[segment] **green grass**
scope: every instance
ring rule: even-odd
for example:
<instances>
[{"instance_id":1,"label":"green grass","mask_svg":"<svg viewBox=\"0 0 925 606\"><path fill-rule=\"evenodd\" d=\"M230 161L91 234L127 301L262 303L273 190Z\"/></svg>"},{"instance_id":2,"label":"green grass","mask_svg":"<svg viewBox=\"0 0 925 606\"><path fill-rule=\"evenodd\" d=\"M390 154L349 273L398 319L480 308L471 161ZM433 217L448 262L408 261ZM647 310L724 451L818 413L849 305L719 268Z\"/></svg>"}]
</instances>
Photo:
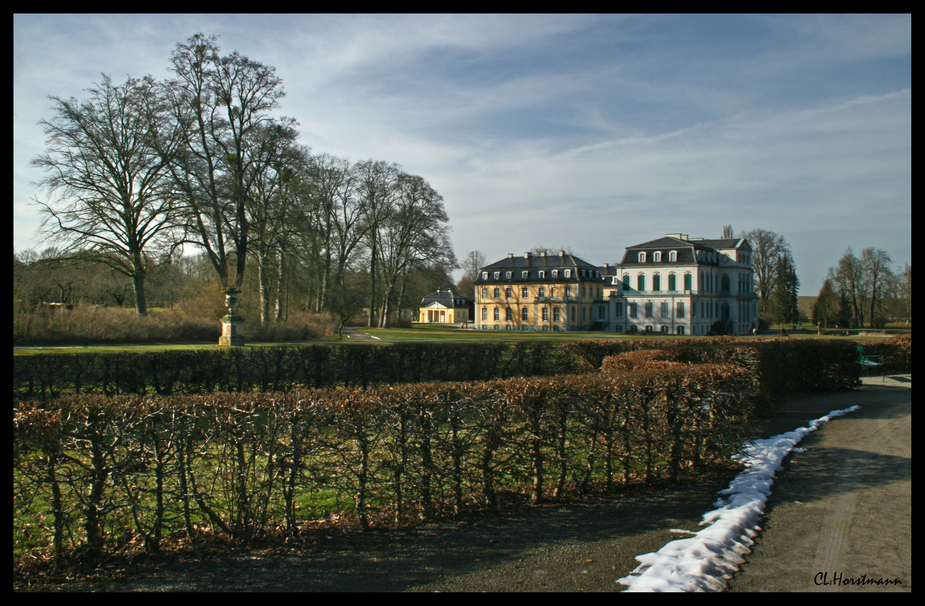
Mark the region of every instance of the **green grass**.
<instances>
[{"instance_id":1,"label":"green grass","mask_svg":"<svg viewBox=\"0 0 925 606\"><path fill-rule=\"evenodd\" d=\"M409 328L374 328L358 327L358 331L379 338L381 343L409 341L477 341L502 342L533 341L539 340L561 342L585 340L690 339L703 338L698 336L655 333L620 333L601 331L581 331L559 332L462 329L453 326L430 324L416 324ZM161 344L144 344L59 346L14 347L14 355L32 355L42 353L88 353L144 352L153 351L201 349L215 348L220 346L212 343L198 343L186 344L165 343ZM848 338L855 341L882 340L883 336L859 336L865 329L852 329L850 337L841 337L831 333L820 336L808 326L805 333L797 333L787 329L787 337L817 339ZM245 347L259 347L322 343L351 343L346 338L341 342L336 335L316 341L293 343L248 342ZM780 335L777 329L758 338L775 338Z\"/></svg>"}]
</instances>

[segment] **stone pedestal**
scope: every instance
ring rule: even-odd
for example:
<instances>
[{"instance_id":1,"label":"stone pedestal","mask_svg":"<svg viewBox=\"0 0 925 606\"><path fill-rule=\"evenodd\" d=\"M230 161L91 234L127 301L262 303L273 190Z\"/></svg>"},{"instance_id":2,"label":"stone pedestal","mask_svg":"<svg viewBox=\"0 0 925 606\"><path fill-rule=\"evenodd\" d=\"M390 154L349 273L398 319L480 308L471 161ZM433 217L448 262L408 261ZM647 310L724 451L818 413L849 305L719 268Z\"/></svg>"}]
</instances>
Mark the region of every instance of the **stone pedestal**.
<instances>
[{"instance_id":1,"label":"stone pedestal","mask_svg":"<svg viewBox=\"0 0 925 606\"><path fill-rule=\"evenodd\" d=\"M222 333L218 344L224 346L244 346L244 339L241 333L241 326L243 322L243 318L235 313L238 303L238 289L231 288L225 291L226 297L226 305L229 313L222 317Z\"/></svg>"}]
</instances>

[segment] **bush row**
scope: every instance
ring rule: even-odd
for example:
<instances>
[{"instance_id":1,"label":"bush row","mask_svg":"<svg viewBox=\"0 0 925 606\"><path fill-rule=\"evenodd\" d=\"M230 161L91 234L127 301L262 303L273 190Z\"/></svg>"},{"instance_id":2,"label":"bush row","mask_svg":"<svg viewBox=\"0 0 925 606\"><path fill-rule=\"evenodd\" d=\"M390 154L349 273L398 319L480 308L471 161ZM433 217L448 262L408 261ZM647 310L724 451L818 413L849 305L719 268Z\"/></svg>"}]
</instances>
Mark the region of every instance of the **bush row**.
<instances>
[{"instance_id":1,"label":"bush row","mask_svg":"<svg viewBox=\"0 0 925 606\"><path fill-rule=\"evenodd\" d=\"M569 373L582 369L581 362L553 342L536 341L512 344L490 343L400 343L379 346L313 345L204 349L135 353L55 353L14 357L13 398L52 398L63 393L99 392L107 395L201 393L220 391L288 391L293 389L443 381L476 381L517 376L537 376Z\"/></svg>"},{"instance_id":2,"label":"bush row","mask_svg":"<svg viewBox=\"0 0 925 606\"><path fill-rule=\"evenodd\" d=\"M545 341L513 343L403 343L379 346L312 345L208 349L134 353L55 353L13 357L13 398L48 399L63 393L148 394L207 393L217 391L288 391L293 389L443 381L478 381L519 376L546 376L600 369L605 357L633 351L660 352L641 356L661 356L670 361L686 363L734 363L760 373L766 401L795 392L843 388L857 382L858 372L856 343L844 340L757 339L728 338L706 339L581 341L563 344ZM867 352L882 355L890 371L911 370L911 335L865 346Z\"/></svg>"},{"instance_id":3,"label":"bush row","mask_svg":"<svg viewBox=\"0 0 925 606\"><path fill-rule=\"evenodd\" d=\"M710 363L732 364L748 370L759 389L755 402L757 414L768 414L783 398L799 393L844 389L858 384L860 368L856 342L843 340L788 339L763 339L728 337L710 339L639 340L613 341L590 341L567 343L564 348L589 366L607 369L616 368L627 370L672 362L689 364ZM885 343L895 350L901 349Z\"/></svg>"},{"instance_id":4,"label":"bush row","mask_svg":"<svg viewBox=\"0 0 925 606\"><path fill-rule=\"evenodd\" d=\"M475 508L496 508L512 497L534 502L632 483L651 483L699 473L736 452L741 445L755 384L748 372L736 366L670 364L661 368L459 383L429 383L361 388L315 389L284 392L127 396L73 394L48 402L19 402L14 409L14 548L20 557L85 552L93 557L131 540L156 551L167 535L195 537L205 529L244 543L274 534L299 534L309 519L348 510L361 527L451 516Z\"/></svg>"}]
</instances>

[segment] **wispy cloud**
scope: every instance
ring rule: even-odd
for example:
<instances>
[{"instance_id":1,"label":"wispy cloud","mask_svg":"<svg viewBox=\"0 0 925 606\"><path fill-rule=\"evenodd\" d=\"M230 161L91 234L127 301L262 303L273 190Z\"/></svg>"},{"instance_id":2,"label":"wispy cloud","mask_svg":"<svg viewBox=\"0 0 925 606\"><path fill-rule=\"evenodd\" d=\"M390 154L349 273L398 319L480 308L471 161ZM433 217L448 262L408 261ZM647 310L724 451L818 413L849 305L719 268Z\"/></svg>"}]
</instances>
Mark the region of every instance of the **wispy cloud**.
<instances>
[{"instance_id":1,"label":"wispy cloud","mask_svg":"<svg viewBox=\"0 0 925 606\"><path fill-rule=\"evenodd\" d=\"M34 125L47 109L46 95L76 96L102 73L166 76L170 52L178 42L199 31L218 34L222 46L276 67L288 91L281 111L299 121L305 145L356 160L373 158L396 162L428 179L446 200L458 256L477 248L492 258L542 245L570 247L594 263L620 259L624 247L673 231L715 237L726 223L741 231L760 227L780 232L792 243L805 289L813 291L847 245L888 248L897 263L911 260L911 16L907 15L327 15L17 15L14 20L14 243L28 248L32 222L24 201L33 194L27 160L42 148L41 133Z\"/></svg>"}]
</instances>

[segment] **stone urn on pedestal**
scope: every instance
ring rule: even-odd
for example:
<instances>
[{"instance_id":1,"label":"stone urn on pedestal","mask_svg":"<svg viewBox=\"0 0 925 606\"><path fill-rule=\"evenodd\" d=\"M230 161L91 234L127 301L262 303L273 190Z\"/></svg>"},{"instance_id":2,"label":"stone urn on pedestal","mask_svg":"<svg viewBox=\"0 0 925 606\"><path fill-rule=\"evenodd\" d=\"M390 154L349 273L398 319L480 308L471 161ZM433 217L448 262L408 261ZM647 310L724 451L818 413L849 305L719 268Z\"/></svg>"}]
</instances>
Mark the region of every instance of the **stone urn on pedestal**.
<instances>
[{"instance_id":1,"label":"stone urn on pedestal","mask_svg":"<svg viewBox=\"0 0 925 606\"><path fill-rule=\"evenodd\" d=\"M244 339L241 333L241 326L243 322L243 318L235 313L239 302L238 298L239 290L233 287L225 290L226 299L225 303L229 313L222 317L222 334L219 340L219 345L228 346L244 346Z\"/></svg>"}]
</instances>

